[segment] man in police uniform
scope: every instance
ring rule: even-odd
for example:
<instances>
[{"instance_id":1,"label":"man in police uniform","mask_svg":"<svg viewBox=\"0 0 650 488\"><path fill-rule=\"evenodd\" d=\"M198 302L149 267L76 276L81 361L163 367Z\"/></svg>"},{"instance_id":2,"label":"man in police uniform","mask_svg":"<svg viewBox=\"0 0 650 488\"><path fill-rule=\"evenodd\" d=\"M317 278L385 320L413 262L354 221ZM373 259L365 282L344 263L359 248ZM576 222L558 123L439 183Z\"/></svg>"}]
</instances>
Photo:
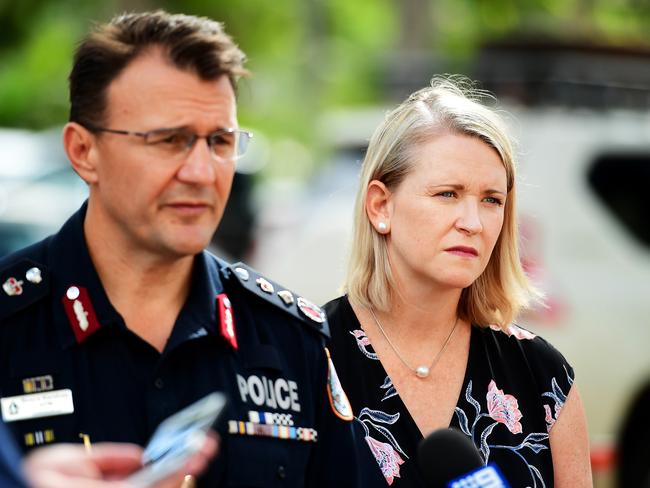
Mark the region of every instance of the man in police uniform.
<instances>
[{"instance_id":1,"label":"man in police uniform","mask_svg":"<svg viewBox=\"0 0 650 488\"><path fill-rule=\"evenodd\" d=\"M360 453L355 448L349 404L322 343L329 331L323 314L316 306L242 265L228 265L204 251L220 220L231 187L236 159L243 154L251 134L238 129L234 87L243 70L244 55L215 21L161 12L122 15L92 32L77 49L70 78L71 119L64 129L64 146L74 170L89 186L89 199L54 236L0 260L0 388L3 418L24 450L53 442L116 441L145 445L157 425L168 416L214 390L226 391L231 400L221 430L220 456L200 481L200 486L354 486L359 482L355 466Z\"/></svg>"}]
</instances>

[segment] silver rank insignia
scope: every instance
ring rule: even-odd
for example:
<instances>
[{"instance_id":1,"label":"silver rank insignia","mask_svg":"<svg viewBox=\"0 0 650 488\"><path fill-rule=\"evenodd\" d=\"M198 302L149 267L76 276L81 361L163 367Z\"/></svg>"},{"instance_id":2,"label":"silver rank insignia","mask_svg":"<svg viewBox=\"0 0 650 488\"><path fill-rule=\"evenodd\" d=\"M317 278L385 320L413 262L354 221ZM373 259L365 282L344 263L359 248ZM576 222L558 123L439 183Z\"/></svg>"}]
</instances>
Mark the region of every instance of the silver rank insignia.
<instances>
[{"instance_id":1,"label":"silver rank insignia","mask_svg":"<svg viewBox=\"0 0 650 488\"><path fill-rule=\"evenodd\" d=\"M323 311L316 305L302 297L297 297L297 305L300 311L308 318L312 320L317 323L321 324L325 322L325 315Z\"/></svg>"},{"instance_id":2,"label":"silver rank insignia","mask_svg":"<svg viewBox=\"0 0 650 488\"><path fill-rule=\"evenodd\" d=\"M277 292L278 295L282 300L286 306L290 306L294 303L294 299L293 295L290 291L286 290L282 290Z\"/></svg>"},{"instance_id":3,"label":"silver rank insignia","mask_svg":"<svg viewBox=\"0 0 650 488\"><path fill-rule=\"evenodd\" d=\"M248 270L245 269L241 267L238 267L234 269L235 273L244 281L248 281L250 276Z\"/></svg>"},{"instance_id":4,"label":"silver rank insignia","mask_svg":"<svg viewBox=\"0 0 650 488\"><path fill-rule=\"evenodd\" d=\"M256 281L256 282L263 292L271 294L274 292L274 288L272 284L269 281L262 277L258 277Z\"/></svg>"},{"instance_id":5,"label":"silver rank insignia","mask_svg":"<svg viewBox=\"0 0 650 488\"><path fill-rule=\"evenodd\" d=\"M42 276L41 271L38 267L33 267L26 271L26 279L30 282L36 284L38 284L42 282Z\"/></svg>"},{"instance_id":6,"label":"silver rank insignia","mask_svg":"<svg viewBox=\"0 0 650 488\"><path fill-rule=\"evenodd\" d=\"M23 294L23 288L22 286L24 282L13 277L10 277L4 282L2 286L5 293L9 296L17 296Z\"/></svg>"}]
</instances>

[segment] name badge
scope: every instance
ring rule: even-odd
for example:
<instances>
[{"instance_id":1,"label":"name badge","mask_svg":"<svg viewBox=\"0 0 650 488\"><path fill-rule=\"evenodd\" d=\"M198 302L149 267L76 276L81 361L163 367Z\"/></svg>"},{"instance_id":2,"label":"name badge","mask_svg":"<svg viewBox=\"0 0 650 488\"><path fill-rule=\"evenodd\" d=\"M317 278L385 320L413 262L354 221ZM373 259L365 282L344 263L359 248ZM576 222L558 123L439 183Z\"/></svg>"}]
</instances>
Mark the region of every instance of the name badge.
<instances>
[{"instance_id":1,"label":"name badge","mask_svg":"<svg viewBox=\"0 0 650 488\"><path fill-rule=\"evenodd\" d=\"M70 414L74 412L72 393L71 389L64 389L45 392L7 397L0 399L1 404L2 416L5 423L9 422L46 417Z\"/></svg>"}]
</instances>

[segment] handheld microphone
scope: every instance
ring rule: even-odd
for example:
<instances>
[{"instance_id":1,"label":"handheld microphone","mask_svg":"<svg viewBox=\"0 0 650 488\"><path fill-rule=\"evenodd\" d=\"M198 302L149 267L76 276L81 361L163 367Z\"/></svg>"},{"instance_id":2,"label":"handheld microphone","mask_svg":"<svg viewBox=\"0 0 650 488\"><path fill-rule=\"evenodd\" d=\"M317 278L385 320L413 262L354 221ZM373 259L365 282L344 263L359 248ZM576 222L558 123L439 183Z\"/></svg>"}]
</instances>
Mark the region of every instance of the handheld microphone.
<instances>
[{"instance_id":1,"label":"handheld microphone","mask_svg":"<svg viewBox=\"0 0 650 488\"><path fill-rule=\"evenodd\" d=\"M436 430L420 442L418 449L417 463L428 488L510 488L496 464L484 465L480 454L470 439L458 430L449 428Z\"/></svg>"}]
</instances>

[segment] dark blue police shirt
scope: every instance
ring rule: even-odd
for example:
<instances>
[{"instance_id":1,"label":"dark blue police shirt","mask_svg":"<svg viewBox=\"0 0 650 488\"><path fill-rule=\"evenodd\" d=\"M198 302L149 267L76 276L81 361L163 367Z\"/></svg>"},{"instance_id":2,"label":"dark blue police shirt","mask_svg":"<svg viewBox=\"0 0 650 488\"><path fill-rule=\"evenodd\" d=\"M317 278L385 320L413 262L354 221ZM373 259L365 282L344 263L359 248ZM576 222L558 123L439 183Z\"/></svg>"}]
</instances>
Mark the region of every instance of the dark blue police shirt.
<instances>
[{"instance_id":1,"label":"dark blue police shirt","mask_svg":"<svg viewBox=\"0 0 650 488\"><path fill-rule=\"evenodd\" d=\"M25 484L20 471L20 467L22 463L19 452L16 447L13 440L4 423L0 421L0 487L5 488L24 488Z\"/></svg>"},{"instance_id":2,"label":"dark blue police shirt","mask_svg":"<svg viewBox=\"0 0 650 488\"><path fill-rule=\"evenodd\" d=\"M327 323L317 323L298 309L296 294L288 305L276 294L281 288L269 281L274 291L263 291L256 273L243 265L231 267L204 251L195 258L190 294L161 353L130 330L106 295L87 250L83 232L86 204L54 235L0 261L0 397L5 398L71 390L74 412L13 421L7 424L23 451L52 442L81 442L80 435L88 435L91 442L109 441L130 442L145 445L160 421L214 390L225 392L231 400L219 428L221 439L219 456L199 482L200 486L284 487L313 486L358 486L358 453L351 424L346 418L344 393L328 394L328 378L333 380L322 338L328 334ZM223 328L224 302L214 298L225 293L230 303L237 348Z\"/></svg>"}]
</instances>

